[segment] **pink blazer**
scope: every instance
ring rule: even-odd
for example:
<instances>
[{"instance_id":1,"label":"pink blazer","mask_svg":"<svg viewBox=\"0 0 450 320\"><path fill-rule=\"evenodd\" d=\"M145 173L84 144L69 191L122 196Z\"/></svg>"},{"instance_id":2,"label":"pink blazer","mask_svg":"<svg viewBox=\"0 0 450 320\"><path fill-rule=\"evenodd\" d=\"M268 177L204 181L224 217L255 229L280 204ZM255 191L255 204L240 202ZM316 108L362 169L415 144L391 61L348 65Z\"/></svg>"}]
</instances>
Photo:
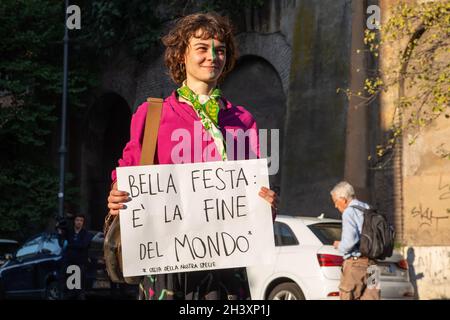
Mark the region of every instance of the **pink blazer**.
<instances>
[{"instance_id":1,"label":"pink blazer","mask_svg":"<svg viewBox=\"0 0 450 320\"><path fill-rule=\"evenodd\" d=\"M161 164L187 163L213 161L221 161L220 156L212 139L202 126L199 118L191 106L183 102L179 102L175 91L164 100L162 110L158 135L156 163ZM221 99L225 107L219 111L219 126L224 137L233 137L234 147L234 155L229 160L240 160L260 157L257 125L251 114L244 108L240 106L233 106L227 99ZM148 103L144 102L137 109L131 120L130 139L123 151L122 157L118 162L118 166L130 166L139 165ZM245 153L239 157L237 152L239 131L249 133L245 141ZM116 181L116 171L112 170L111 179ZM227 150L229 145L227 140Z\"/></svg>"}]
</instances>

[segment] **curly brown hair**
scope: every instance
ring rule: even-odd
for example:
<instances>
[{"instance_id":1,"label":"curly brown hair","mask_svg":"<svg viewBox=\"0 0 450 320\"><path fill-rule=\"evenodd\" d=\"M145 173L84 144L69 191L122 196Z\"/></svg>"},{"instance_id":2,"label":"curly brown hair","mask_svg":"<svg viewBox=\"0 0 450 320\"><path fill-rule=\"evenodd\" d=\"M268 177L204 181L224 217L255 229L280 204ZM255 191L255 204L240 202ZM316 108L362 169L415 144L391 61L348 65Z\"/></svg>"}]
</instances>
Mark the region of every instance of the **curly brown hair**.
<instances>
[{"instance_id":1,"label":"curly brown hair","mask_svg":"<svg viewBox=\"0 0 450 320\"><path fill-rule=\"evenodd\" d=\"M196 35L199 30L201 31L200 37L203 39L215 38L226 44L226 62L222 73L218 80L220 82L233 68L235 64L237 55L236 46L233 34L233 27L229 19L212 12L207 13L198 13L189 15L179 19L167 35L162 38L162 42L166 46L165 57L165 63L169 70L170 76L175 83L180 84L186 79L186 73L184 63L185 54L191 37Z\"/></svg>"}]
</instances>

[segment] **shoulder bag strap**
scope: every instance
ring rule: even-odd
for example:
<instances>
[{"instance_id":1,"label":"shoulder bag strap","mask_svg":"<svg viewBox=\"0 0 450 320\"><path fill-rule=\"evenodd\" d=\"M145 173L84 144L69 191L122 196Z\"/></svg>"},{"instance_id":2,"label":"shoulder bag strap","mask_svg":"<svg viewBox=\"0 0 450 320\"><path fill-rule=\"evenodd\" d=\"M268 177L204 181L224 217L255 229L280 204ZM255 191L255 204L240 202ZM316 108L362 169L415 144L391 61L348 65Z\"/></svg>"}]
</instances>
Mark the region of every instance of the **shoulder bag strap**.
<instances>
[{"instance_id":1,"label":"shoulder bag strap","mask_svg":"<svg viewBox=\"0 0 450 320\"><path fill-rule=\"evenodd\" d=\"M162 107L163 99L149 97L147 100L148 104L148 109L146 118L142 148L140 165L149 165L154 164L155 153L156 151L157 139Z\"/></svg>"}]
</instances>

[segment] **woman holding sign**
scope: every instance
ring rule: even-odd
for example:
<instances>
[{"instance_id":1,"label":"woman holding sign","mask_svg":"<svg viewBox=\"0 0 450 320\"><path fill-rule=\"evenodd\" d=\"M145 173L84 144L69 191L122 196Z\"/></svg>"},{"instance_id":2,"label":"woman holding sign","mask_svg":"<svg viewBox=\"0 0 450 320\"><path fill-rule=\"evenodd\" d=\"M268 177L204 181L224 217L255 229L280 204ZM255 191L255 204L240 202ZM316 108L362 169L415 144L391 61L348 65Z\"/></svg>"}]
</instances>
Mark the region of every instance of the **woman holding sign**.
<instances>
[{"instance_id":1,"label":"woman holding sign","mask_svg":"<svg viewBox=\"0 0 450 320\"><path fill-rule=\"evenodd\" d=\"M241 106L235 106L223 97L217 85L234 66L236 58L235 44L229 20L214 13L200 13L187 16L179 20L170 32L162 40L166 47L165 62L171 77L179 88L166 98L163 103L157 141L155 164L170 164L228 160L241 160L259 157L259 147L256 123L251 114ZM246 299L250 296L244 268L165 274L145 277L140 286L140 299ZM130 140L124 148L122 157L119 161L119 166L132 166L139 165L148 103L146 102L138 107L132 119ZM108 198L108 207L111 215L117 215L129 198L128 193L117 190L115 170L112 174L113 185ZM229 132L239 130L246 133L244 154L239 154L235 148L231 158L225 139L229 137ZM190 133L191 143L190 154L177 150L180 140L172 138L175 131L180 130ZM273 191L263 187L258 194L271 204L274 218L276 209L277 197ZM205 141L203 135L208 135L213 138ZM239 137L233 136L234 144Z\"/></svg>"}]
</instances>

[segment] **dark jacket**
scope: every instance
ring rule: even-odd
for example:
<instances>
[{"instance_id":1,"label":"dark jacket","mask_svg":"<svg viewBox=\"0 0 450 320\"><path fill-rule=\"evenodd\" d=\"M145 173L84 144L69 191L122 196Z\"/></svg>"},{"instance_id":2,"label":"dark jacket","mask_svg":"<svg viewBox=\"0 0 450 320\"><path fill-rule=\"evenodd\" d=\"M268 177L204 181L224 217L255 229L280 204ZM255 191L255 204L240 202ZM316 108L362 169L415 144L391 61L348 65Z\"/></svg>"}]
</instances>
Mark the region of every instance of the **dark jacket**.
<instances>
[{"instance_id":1,"label":"dark jacket","mask_svg":"<svg viewBox=\"0 0 450 320\"><path fill-rule=\"evenodd\" d=\"M67 244L63 250L63 259L64 263L68 264L85 265L88 261L88 251L93 235L92 235L84 229L82 229L76 234L73 229L69 229L64 237L67 242Z\"/></svg>"}]
</instances>

